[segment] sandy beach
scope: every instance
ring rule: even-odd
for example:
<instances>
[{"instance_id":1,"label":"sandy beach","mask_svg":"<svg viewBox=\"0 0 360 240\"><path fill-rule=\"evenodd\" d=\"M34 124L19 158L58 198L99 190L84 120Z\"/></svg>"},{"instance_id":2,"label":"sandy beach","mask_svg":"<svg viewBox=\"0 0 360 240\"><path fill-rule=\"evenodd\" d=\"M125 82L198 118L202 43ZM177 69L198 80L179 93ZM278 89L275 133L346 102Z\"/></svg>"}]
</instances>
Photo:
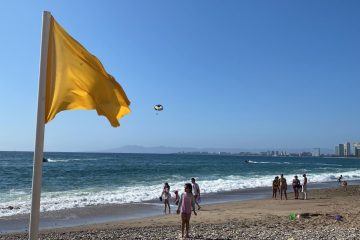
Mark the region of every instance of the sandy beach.
<instances>
[{"instance_id":1,"label":"sandy beach","mask_svg":"<svg viewBox=\"0 0 360 240\"><path fill-rule=\"evenodd\" d=\"M267 199L244 201L220 204L204 205L197 216L192 215L190 239L319 239L360 239L360 210L359 205L360 185L349 186L347 191L343 188L332 188L309 191L309 200L295 200L292 192L288 193L288 200L279 200ZM151 217L141 219L115 222L103 224L87 225L76 227L47 230L40 233L40 239L180 239L180 217L174 214ZM27 239L27 233L20 233L16 234L0 234L0 239ZM290 213L300 214L300 218L293 220L288 219ZM334 216L341 215L343 221L337 221Z\"/></svg>"}]
</instances>

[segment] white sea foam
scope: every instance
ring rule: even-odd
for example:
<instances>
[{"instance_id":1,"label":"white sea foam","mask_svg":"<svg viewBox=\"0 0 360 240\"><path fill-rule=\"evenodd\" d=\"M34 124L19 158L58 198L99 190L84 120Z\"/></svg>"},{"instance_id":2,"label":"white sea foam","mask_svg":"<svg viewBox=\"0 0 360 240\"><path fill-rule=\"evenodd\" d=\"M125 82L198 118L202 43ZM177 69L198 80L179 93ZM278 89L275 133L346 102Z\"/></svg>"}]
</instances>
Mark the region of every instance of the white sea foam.
<instances>
[{"instance_id":1,"label":"white sea foam","mask_svg":"<svg viewBox=\"0 0 360 240\"><path fill-rule=\"evenodd\" d=\"M248 163L261 164L271 164L276 162L265 162L261 161L261 162L249 160L247 160Z\"/></svg>"},{"instance_id":2,"label":"white sea foam","mask_svg":"<svg viewBox=\"0 0 360 240\"><path fill-rule=\"evenodd\" d=\"M55 159L47 158L48 162L53 163L63 163L75 161L97 161L100 159L94 158L75 158L59 159Z\"/></svg>"},{"instance_id":3,"label":"white sea foam","mask_svg":"<svg viewBox=\"0 0 360 240\"><path fill-rule=\"evenodd\" d=\"M268 164L283 165L293 164L295 163L285 162L273 162L257 161L247 160L248 163L261 164Z\"/></svg>"},{"instance_id":4,"label":"white sea foam","mask_svg":"<svg viewBox=\"0 0 360 240\"><path fill-rule=\"evenodd\" d=\"M337 164L333 164L321 163L317 163L314 165L323 166L337 166L341 167L343 165Z\"/></svg>"},{"instance_id":5,"label":"white sea foam","mask_svg":"<svg viewBox=\"0 0 360 240\"><path fill-rule=\"evenodd\" d=\"M136 202L142 202L157 199L160 195L163 187L162 183L148 186L146 185L127 186L109 189L100 189L92 188L61 192L43 192L41 198L41 211L52 211L65 209L99 205L106 204L120 204ZM197 182L199 183L201 190L203 194L244 189L262 187L270 187L275 176L266 175L242 176L231 175L211 180L203 179L199 178ZM0 217L8 216L18 214L30 213L31 203L30 195L22 191L13 190L10 191L11 196L0 199ZM330 173L318 173L314 174L306 172L309 180L309 184L316 183L334 181L341 174L347 180L360 180L360 170L349 170L349 171ZM183 191L184 182L175 180L176 182L169 181L172 193L175 190ZM284 175L286 176L289 185L294 175L302 176L303 172ZM15 209L8 209L9 205Z\"/></svg>"}]
</instances>

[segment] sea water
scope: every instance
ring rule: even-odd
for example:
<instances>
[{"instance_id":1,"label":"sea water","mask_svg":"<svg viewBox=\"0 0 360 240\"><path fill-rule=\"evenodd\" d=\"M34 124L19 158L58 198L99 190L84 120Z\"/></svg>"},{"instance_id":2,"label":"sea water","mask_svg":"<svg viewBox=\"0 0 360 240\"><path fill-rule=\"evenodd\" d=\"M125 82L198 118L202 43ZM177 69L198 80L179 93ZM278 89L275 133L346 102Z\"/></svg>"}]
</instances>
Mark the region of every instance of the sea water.
<instances>
[{"instance_id":1,"label":"sea water","mask_svg":"<svg viewBox=\"0 0 360 240\"><path fill-rule=\"evenodd\" d=\"M306 173L310 184L317 183L336 182L338 175L343 175L346 180L360 180L360 159L352 158L293 157L250 157L230 155L198 155L176 154L126 154L104 153L44 153L49 162L43 163L42 191L41 196L41 211L45 212L110 204L147 203L155 202L161 193L164 182L169 182L172 191L177 190L183 191L184 183L189 182L192 177L196 178L203 196L246 189L270 187L274 177L284 173L289 185L294 175L298 175L302 180L302 174ZM0 152L0 218L20 214L29 214L31 207L31 193L33 158L33 152Z\"/></svg>"}]
</instances>

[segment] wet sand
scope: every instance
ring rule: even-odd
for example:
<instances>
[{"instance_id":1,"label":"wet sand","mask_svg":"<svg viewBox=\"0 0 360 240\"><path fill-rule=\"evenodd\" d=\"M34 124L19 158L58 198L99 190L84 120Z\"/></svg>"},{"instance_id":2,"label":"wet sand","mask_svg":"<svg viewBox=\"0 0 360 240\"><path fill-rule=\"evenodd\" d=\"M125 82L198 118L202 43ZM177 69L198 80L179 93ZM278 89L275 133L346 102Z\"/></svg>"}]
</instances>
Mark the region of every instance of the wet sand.
<instances>
[{"instance_id":1,"label":"wet sand","mask_svg":"<svg viewBox=\"0 0 360 240\"><path fill-rule=\"evenodd\" d=\"M288 200L261 199L226 203L203 205L197 216L192 215L190 224L191 226L190 239L360 239L360 185L349 186L346 192L344 188L336 187L309 191L309 200L295 200L292 193L288 193ZM77 227L49 229L41 231L39 239L179 239L180 229L180 216L175 214L147 217L137 219L98 224L89 224ZM27 239L27 233L20 233L16 234L0 234L0 239ZM288 219L290 213L300 214L300 218L293 220ZM335 215L340 215L344 218L340 221L335 220Z\"/></svg>"}]
</instances>

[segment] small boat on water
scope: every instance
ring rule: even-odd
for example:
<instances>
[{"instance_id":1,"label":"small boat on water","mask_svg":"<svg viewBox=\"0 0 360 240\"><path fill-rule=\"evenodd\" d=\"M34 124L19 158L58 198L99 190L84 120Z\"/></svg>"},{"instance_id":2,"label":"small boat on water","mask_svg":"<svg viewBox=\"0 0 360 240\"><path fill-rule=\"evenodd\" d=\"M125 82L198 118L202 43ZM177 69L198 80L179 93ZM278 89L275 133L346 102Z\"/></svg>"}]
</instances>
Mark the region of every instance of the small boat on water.
<instances>
[{"instance_id":1,"label":"small boat on water","mask_svg":"<svg viewBox=\"0 0 360 240\"><path fill-rule=\"evenodd\" d=\"M48 159L44 157L43 160L43 162L48 162Z\"/></svg>"}]
</instances>

